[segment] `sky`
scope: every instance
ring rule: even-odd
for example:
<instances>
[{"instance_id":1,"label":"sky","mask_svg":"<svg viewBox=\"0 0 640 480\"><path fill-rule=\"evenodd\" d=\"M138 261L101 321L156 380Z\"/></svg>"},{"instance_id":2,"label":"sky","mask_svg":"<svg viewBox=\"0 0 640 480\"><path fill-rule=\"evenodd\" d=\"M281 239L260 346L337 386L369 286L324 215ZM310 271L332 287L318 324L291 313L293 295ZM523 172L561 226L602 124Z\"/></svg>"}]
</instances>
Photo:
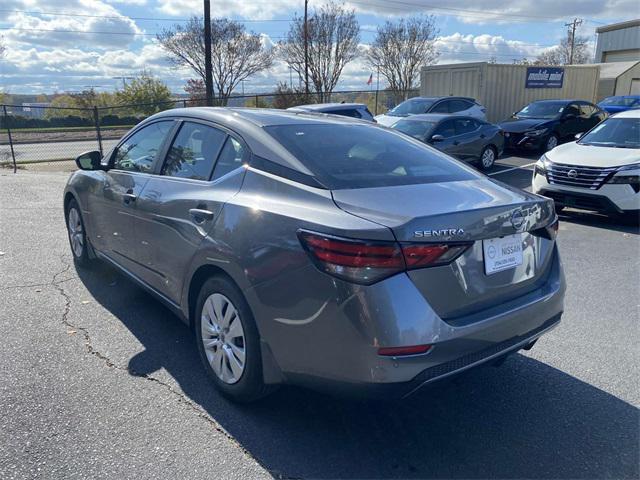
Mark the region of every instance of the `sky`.
<instances>
[{"instance_id":1,"label":"sky","mask_svg":"<svg viewBox=\"0 0 640 480\"><path fill-rule=\"evenodd\" d=\"M76 92L92 88L98 91L112 91L122 86L122 77L135 76L144 70L163 80L174 93L184 93L185 80L196 77L190 70L173 68L155 39L156 33L173 24L183 22L191 16L201 14L203 0L1 0L0 5L0 35L6 47L4 58L0 59L0 90L9 93L37 93ZM532 58L557 43L566 33L565 23L576 17L584 19L578 33L588 37L594 46L597 26L640 17L640 3L634 0L355 0L343 2L346 7L355 10L361 29L361 43L364 47L374 39L376 27L384 22L423 13L435 15L439 32L437 43L440 64L490 60L493 56L499 63L512 63L514 59ZM292 18L303 13L304 0L211 0L212 17L229 17L243 22L248 30L262 35L264 44L269 48L285 36ZM278 81L289 81L289 68L279 61L271 70L251 77L244 83L245 93L272 91ZM346 66L336 90L369 88L366 83L372 71L361 58ZM309 9L320 7L325 0L310 0Z\"/></svg>"}]
</instances>

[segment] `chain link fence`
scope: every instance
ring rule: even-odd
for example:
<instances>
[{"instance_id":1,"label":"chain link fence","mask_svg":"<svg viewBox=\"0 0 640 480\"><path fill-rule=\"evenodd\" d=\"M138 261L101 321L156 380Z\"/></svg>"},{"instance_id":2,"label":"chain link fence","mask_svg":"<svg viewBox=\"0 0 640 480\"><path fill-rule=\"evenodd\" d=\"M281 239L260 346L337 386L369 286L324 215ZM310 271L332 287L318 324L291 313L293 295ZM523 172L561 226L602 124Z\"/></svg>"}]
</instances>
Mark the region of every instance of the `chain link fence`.
<instances>
[{"instance_id":1,"label":"chain link fence","mask_svg":"<svg viewBox=\"0 0 640 480\"><path fill-rule=\"evenodd\" d=\"M21 166L43 162L68 161L89 150L108 151L131 128L145 118L160 111L175 108L185 108L205 105L205 99L177 99L169 102L86 108L53 107L41 104L9 105L0 105L0 167L16 169ZM364 103L374 115L385 112L405 99L417 96L419 91L399 92L369 90L365 91L346 91L317 94L292 93L258 94L231 97L226 101L229 107L286 108L303 104L325 102ZM214 100L215 105L222 103Z\"/></svg>"}]
</instances>

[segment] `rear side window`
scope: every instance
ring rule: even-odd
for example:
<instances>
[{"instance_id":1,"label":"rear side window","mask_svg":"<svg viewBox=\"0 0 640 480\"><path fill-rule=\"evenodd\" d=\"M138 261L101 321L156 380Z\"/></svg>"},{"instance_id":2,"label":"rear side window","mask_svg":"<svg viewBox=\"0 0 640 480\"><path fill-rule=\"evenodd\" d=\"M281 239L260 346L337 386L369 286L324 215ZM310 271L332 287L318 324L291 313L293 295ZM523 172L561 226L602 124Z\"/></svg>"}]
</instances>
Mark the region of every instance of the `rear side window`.
<instances>
[{"instance_id":1,"label":"rear side window","mask_svg":"<svg viewBox=\"0 0 640 480\"><path fill-rule=\"evenodd\" d=\"M301 125L278 125L263 128L308 168L321 183L330 189L342 189L443 182L474 179L474 174L454 161L447 158L429 148L402 135L372 126L362 125L332 125L305 124Z\"/></svg>"},{"instance_id":2,"label":"rear side window","mask_svg":"<svg viewBox=\"0 0 640 480\"><path fill-rule=\"evenodd\" d=\"M430 111L430 113L449 113L449 101L442 101L435 105Z\"/></svg>"},{"instance_id":3,"label":"rear side window","mask_svg":"<svg viewBox=\"0 0 640 480\"><path fill-rule=\"evenodd\" d=\"M473 104L471 102L464 100L451 100L449 103L449 111L450 113L454 113L466 110L472 107Z\"/></svg>"},{"instance_id":4,"label":"rear side window","mask_svg":"<svg viewBox=\"0 0 640 480\"><path fill-rule=\"evenodd\" d=\"M217 156L226 138L226 133L213 127L191 122L184 122L169 151L161 172L162 175L199 180L208 180L210 176Z\"/></svg>"},{"instance_id":5,"label":"rear side window","mask_svg":"<svg viewBox=\"0 0 640 480\"><path fill-rule=\"evenodd\" d=\"M236 169L242 165L245 159L246 155L245 149L240 142L230 136L229 136L224 146L216 163L214 171L213 180L217 179Z\"/></svg>"},{"instance_id":6,"label":"rear side window","mask_svg":"<svg viewBox=\"0 0 640 480\"><path fill-rule=\"evenodd\" d=\"M355 109L341 109L337 110L328 111L325 113L330 113L349 117L356 118L361 118L361 114Z\"/></svg>"},{"instance_id":7,"label":"rear side window","mask_svg":"<svg viewBox=\"0 0 640 480\"><path fill-rule=\"evenodd\" d=\"M166 136L173 126L173 121L159 121L146 126L136 132L127 139L117 148L114 160L114 168L127 171L149 173L153 172L156 159L160 149L162 146Z\"/></svg>"}]
</instances>

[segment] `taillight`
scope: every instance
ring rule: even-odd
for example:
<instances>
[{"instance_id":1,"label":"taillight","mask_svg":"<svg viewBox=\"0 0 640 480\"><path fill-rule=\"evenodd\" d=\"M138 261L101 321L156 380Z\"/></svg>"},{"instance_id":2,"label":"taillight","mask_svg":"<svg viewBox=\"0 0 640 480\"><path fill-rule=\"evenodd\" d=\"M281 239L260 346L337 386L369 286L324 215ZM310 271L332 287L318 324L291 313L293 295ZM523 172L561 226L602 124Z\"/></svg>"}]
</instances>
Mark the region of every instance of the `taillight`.
<instances>
[{"instance_id":1,"label":"taillight","mask_svg":"<svg viewBox=\"0 0 640 480\"><path fill-rule=\"evenodd\" d=\"M406 270L446 264L458 257L471 244L399 244L395 242L356 240L336 237L318 233L300 230L298 235L302 245L319 269L331 275L353 282L368 285L372 284L382 279Z\"/></svg>"}]
</instances>

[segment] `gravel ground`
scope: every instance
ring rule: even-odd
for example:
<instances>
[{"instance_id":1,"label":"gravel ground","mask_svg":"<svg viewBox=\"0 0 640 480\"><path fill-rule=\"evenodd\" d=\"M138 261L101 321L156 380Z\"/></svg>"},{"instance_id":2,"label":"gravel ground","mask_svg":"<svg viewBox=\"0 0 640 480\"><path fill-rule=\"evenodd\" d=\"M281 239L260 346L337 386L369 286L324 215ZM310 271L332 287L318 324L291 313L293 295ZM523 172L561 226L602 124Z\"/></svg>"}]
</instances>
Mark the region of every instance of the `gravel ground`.
<instances>
[{"instance_id":1,"label":"gravel ground","mask_svg":"<svg viewBox=\"0 0 640 480\"><path fill-rule=\"evenodd\" d=\"M501 368L481 368L397 404L341 400L294 388L283 388L259 404L239 408L215 394L201 369L190 331L160 304L107 266L78 271L72 263L65 233L60 196L68 174L22 170L16 175L0 169L0 348L0 479L47 478L489 478L639 478L639 358L640 238L637 226L622 225L600 216L570 212L562 217L559 240L569 285L563 324L539 341L533 350L512 356ZM514 159L495 169L494 177L518 186L525 186L531 171L512 166L529 164L531 159Z\"/></svg>"}]
</instances>

